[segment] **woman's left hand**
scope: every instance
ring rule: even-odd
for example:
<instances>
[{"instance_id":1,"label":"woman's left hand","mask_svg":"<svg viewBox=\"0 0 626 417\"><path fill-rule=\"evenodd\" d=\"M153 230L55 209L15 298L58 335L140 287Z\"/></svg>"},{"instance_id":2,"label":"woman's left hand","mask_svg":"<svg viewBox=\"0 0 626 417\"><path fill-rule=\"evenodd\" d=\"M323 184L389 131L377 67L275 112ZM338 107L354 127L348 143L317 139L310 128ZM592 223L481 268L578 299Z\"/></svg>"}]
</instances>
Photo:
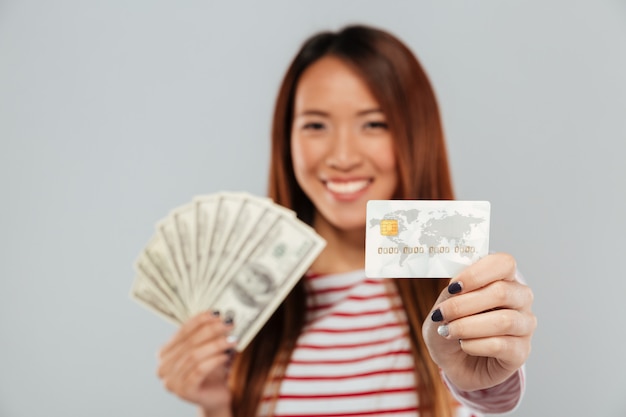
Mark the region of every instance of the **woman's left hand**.
<instances>
[{"instance_id":1,"label":"woman's left hand","mask_svg":"<svg viewBox=\"0 0 626 417\"><path fill-rule=\"evenodd\" d=\"M441 293L433 308L433 313L423 324L423 335L431 356L452 383L461 390L468 391L489 388L504 382L524 364L531 350L531 339L536 326L536 318L531 310L533 294L530 288L516 280L516 262L512 256L500 253L488 255L464 270L450 282L450 286Z\"/></svg>"}]
</instances>

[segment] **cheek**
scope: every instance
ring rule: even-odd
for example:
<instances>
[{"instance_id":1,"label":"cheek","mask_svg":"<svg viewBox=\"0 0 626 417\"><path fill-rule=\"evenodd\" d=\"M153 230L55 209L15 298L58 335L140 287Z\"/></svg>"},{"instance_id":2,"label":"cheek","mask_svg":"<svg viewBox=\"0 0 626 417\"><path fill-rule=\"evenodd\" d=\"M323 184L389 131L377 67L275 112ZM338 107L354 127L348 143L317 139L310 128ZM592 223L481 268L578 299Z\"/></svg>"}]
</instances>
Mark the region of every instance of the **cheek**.
<instances>
[{"instance_id":1,"label":"cheek","mask_svg":"<svg viewBox=\"0 0 626 417\"><path fill-rule=\"evenodd\" d=\"M293 172L297 183L303 190L307 190L306 181L306 176L309 169L309 164L307 160L307 149L303 145L301 140L293 139L291 141L291 158L293 166Z\"/></svg>"},{"instance_id":2,"label":"cheek","mask_svg":"<svg viewBox=\"0 0 626 417\"><path fill-rule=\"evenodd\" d=\"M304 151L303 152L301 141L293 139L291 141L291 157L294 171L298 172L301 168L304 163L303 159L303 155Z\"/></svg>"},{"instance_id":3,"label":"cheek","mask_svg":"<svg viewBox=\"0 0 626 417\"><path fill-rule=\"evenodd\" d=\"M390 139L384 143L381 143L380 146L371 148L370 157L377 167L380 172L385 174L389 173L393 173L397 174L397 168L396 157L394 149L392 140Z\"/></svg>"},{"instance_id":4,"label":"cheek","mask_svg":"<svg viewBox=\"0 0 626 417\"><path fill-rule=\"evenodd\" d=\"M380 161L381 169L387 172L392 172L396 173L397 171L396 157L394 152L391 150L385 154L381 154L381 163Z\"/></svg>"},{"instance_id":5,"label":"cheek","mask_svg":"<svg viewBox=\"0 0 626 417\"><path fill-rule=\"evenodd\" d=\"M311 172L317 165L321 156L319 146L316 146L315 141L308 140L306 139L296 138L291 140L291 155L294 171L299 181L301 176Z\"/></svg>"}]
</instances>

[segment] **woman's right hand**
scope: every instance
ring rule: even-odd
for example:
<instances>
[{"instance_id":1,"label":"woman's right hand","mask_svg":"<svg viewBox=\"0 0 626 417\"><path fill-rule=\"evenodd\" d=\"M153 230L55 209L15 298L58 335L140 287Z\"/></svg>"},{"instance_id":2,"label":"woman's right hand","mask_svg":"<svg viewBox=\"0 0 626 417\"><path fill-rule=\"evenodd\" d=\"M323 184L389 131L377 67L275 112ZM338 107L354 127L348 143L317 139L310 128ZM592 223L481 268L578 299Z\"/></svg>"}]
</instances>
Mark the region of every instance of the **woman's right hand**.
<instances>
[{"instance_id":1,"label":"woman's right hand","mask_svg":"<svg viewBox=\"0 0 626 417\"><path fill-rule=\"evenodd\" d=\"M228 339L228 335L232 329L232 323L224 323L218 315L207 312L198 315L187 321L164 347L160 350L158 374L167 389L181 398L201 407L205 416L230 416L231 396L227 383L230 363L236 342Z\"/></svg>"}]
</instances>

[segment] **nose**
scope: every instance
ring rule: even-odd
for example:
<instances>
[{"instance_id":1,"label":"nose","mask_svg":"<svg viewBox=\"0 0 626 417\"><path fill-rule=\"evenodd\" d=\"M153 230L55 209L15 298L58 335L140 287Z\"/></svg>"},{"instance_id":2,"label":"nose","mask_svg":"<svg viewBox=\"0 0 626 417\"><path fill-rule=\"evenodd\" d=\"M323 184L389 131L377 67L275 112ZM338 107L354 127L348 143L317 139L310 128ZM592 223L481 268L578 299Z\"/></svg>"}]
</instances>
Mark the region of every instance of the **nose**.
<instances>
[{"instance_id":1,"label":"nose","mask_svg":"<svg viewBox=\"0 0 626 417\"><path fill-rule=\"evenodd\" d=\"M354 134L349 128L338 129L331 139L331 145L326 160L326 164L330 167L342 171L349 171L359 166L363 160L360 148L358 135Z\"/></svg>"}]
</instances>

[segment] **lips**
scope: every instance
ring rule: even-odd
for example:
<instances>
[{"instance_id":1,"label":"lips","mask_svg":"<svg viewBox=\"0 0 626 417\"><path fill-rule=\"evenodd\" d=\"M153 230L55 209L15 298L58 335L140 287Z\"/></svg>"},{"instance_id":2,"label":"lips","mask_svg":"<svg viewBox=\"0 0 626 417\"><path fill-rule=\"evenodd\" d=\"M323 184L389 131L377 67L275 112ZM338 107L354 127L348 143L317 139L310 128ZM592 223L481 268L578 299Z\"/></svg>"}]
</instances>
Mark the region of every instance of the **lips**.
<instances>
[{"instance_id":1,"label":"lips","mask_svg":"<svg viewBox=\"0 0 626 417\"><path fill-rule=\"evenodd\" d=\"M353 194L363 190L371 183L371 179L361 179L357 180L331 180L325 181L326 188L330 191L337 194Z\"/></svg>"}]
</instances>

